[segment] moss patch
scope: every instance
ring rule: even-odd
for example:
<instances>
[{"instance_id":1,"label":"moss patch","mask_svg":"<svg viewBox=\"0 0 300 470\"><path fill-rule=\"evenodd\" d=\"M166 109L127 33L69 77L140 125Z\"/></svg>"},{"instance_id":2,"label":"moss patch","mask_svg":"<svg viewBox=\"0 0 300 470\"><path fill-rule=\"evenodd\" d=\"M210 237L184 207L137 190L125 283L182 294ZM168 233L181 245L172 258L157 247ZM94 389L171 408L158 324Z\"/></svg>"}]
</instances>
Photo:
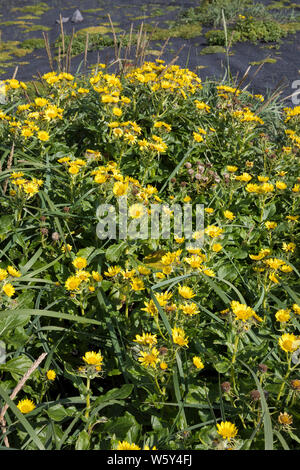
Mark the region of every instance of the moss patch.
<instances>
[{"instance_id":1,"label":"moss patch","mask_svg":"<svg viewBox=\"0 0 300 470\"><path fill-rule=\"evenodd\" d=\"M2 42L0 45L0 61L3 62L11 61L14 58L20 58L32 52L34 48L26 47L25 47L18 41L8 41L6 42ZM2 66L4 66L3 63Z\"/></svg>"},{"instance_id":2,"label":"moss patch","mask_svg":"<svg viewBox=\"0 0 300 470\"><path fill-rule=\"evenodd\" d=\"M21 43L21 47L25 49L29 49L34 50L34 49L43 48L45 45L44 39L38 38L29 38L31 39L27 39Z\"/></svg>"},{"instance_id":3,"label":"moss patch","mask_svg":"<svg viewBox=\"0 0 300 470\"><path fill-rule=\"evenodd\" d=\"M24 30L25 33L37 31L50 31L52 28L48 26L40 25L33 25L28 27L26 26Z\"/></svg>"},{"instance_id":4,"label":"moss patch","mask_svg":"<svg viewBox=\"0 0 300 470\"><path fill-rule=\"evenodd\" d=\"M212 54L221 53L225 53L226 51L226 49L222 46L214 45L216 46L208 46L203 48L200 53L201 55Z\"/></svg>"},{"instance_id":5,"label":"moss patch","mask_svg":"<svg viewBox=\"0 0 300 470\"><path fill-rule=\"evenodd\" d=\"M92 13L100 11L103 11L103 8L96 8L92 9L85 9L81 11L84 13Z\"/></svg>"},{"instance_id":6,"label":"moss patch","mask_svg":"<svg viewBox=\"0 0 300 470\"><path fill-rule=\"evenodd\" d=\"M202 31L202 26L198 24L188 24L186 25L174 25L168 29L159 28L154 26L149 25L145 25L145 30L151 33L151 40L165 40L170 37L180 37L186 39L194 38L201 35Z\"/></svg>"},{"instance_id":7,"label":"moss patch","mask_svg":"<svg viewBox=\"0 0 300 470\"><path fill-rule=\"evenodd\" d=\"M82 35L86 36L87 32L89 35L93 35L98 34L96 35L103 34L112 33L112 30L110 26L109 27L106 25L102 25L94 27L89 27L82 29L77 32L75 36L79 36ZM114 27L115 32L119 32L122 31L118 28Z\"/></svg>"},{"instance_id":8,"label":"moss patch","mask_svg":"<svg viewBox=\"0 0 300 470\"><path fill-rule=\"evenodd\" d=\"M271 58L266 58L259 61L255 61L249 62L249 65L255 66L256 65L260 65L266 63L276 63L277 61L277 59Z\"/></svg>"},{"instance_id":9,"label":"moss patch","mask_svg":"<svg viewBox=\"0 0 300 470\"><path fill-rule=\"evenodd\" d=\"M18 11L26 13L32 13L37 16L40 16L50 9L50 8L46 3L42 2L41 2L34 5L31 5L23 7L15 7L10 10L12 12L16 12Z\"/></svg>"}]
</instances>

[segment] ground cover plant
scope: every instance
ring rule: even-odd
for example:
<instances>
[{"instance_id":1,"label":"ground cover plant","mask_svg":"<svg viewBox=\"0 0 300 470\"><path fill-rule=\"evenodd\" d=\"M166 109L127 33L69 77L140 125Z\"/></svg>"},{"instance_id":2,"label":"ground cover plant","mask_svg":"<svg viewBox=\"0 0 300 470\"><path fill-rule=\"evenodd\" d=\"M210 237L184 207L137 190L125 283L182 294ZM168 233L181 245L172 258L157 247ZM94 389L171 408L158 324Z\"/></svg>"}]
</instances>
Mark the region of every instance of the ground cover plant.
<instances>
[{"instance_id":1,"label":"ground cover plant","mask_svg":"<svg viewBox=\"0 0 300 470\"><path fill-rule=\"evenodd\" d=\"M5 80L6 102L1 105L0 118L1 153L0 194L0 340L7 359L0 364L1 448L28 449L299 449L300 334L299 257L299 191L300 107L288 108L249 92L237 84L206 82L190 71L157 59L115 75L101 63L87 76L75 76L63 71L46 73L34 86L14 79ZM118 207L126 196L128 204L128 221L134 226L158 204L164 214L174 218L174 204L189 205L194 213L196 204L202 204L205 217L203 231L195 231L191 240L185 233L139 239L118 238L122 217L116 216L116 238L100 239L97 233L100 203ZM201 247L194 242L203 238Z\"/></svg>"}]
</instances>

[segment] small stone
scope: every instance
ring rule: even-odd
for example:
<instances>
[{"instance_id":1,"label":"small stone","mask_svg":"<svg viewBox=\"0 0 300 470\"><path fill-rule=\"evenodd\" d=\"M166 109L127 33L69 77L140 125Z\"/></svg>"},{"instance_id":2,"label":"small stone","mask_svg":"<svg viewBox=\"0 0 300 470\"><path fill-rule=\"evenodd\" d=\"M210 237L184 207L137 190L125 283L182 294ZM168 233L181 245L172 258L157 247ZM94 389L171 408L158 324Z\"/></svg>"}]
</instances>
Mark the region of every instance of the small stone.
<instances>
[{"instance_id":1,"label":"small stone","mask_svg":"<svg viewBox=\"0 0 300 470\"><path fill-rule=\"evenodd\" d=\"M83 21L83 17L79 9L77 9L72 16L71 21L71 22L76 23L82 22Z\"/></svg>"},{"instance_id":2,"label":"small stone","mask_svg":"<svg viewBox=\"0 0 300 470\"><path fill-rule=\"evenodd\" d=\"M67 23L70 19L70 17L62 17L62 23ZM58 24L60 24L60 19L57 19L56 22Z\"/></svg>"}]
</instances>

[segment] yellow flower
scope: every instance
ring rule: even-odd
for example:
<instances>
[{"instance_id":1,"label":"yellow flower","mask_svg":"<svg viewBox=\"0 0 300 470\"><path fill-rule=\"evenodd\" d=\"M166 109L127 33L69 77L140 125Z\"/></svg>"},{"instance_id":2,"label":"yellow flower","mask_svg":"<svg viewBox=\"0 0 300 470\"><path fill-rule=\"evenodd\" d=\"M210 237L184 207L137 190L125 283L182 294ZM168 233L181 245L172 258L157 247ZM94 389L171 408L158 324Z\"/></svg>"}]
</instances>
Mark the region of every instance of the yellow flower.
<instances>
[{"instance_id":1,"label":"yellow flower","mask_svg":"<svg viewBox=\"0 0 300 470\"><path fill-rule=\"evenodd\" d=\"M140 364L147 368L148 367L156 368L156 364L161 360L157 357L159 356L159 352L155 347L151 349L150 352L140 351L139 355L142 356L137 359L142 363Z\"/></svg>"},{"instance_id":2,"label":"yellow flower","mask_svg":"<svg viewBox=\"0 0 300 470\"><path fill-rule=\"evenodd\" d=\"M81 257L78 257L74 259L72 263L75 267L75 268L81 270L79 269L84 269L87 265L87 260L85 258Z\"/></svg>"},{"instance_id":3,"label":"yellow flower","mask_svg":"<svg viewBox=\"0 0 300 470\"><path fill-rule=\"evenodd\" d=\"M179 295L185 298L186 299L190 299L196 296L196 295L193 290L193 289L187 286L179 286L178 291Z\"/></svg>"},{"instance_id":4,"label":"yellow flower","mask_svg":"<svg viewBox=\"0 0 300 470\"><path fill-rule=\"evenodd\" d=\"M8 283L6 284L2 287L2 289L4 292L8 297L12 297L13 296L15 292L15 288L11 285L13 284Z\"/></svg>"},{"instance_id":5,"label":"yellow flower","mask_svg":"<svg viewBox=\"0 0 300 470\"><path fill-rule=\"evenodd\" d=\"M241 175L234 178L238 181L249 182L252 178L253 177L249 174L245 172Z\"/></svg>"},{"instance_id":6,"label":"yellow flower","mask_svg":"<svg viewBox=\"0 0 300 470\"><path fill-rule=\"evenodd\" d=\"M217 423L217 430L218 434L222 436L223 439L228 439L228 440L235 437L238 431L235 425L235 424L232 423L228 421L223 422L223 420L221 423Z\"/></svg>"},{"instance_id":7,"label":"yellow flower","mask_svg":"<svg viewBox=\"0 0 300 470\"><path fill-rule=\"evenodd\" d=\"M292 243L288 243L288 244L284 242L282 247L283 251L287 251L285 252L291 251L292 253L294 252L296 248L296 244L291 242Z\"/></svg>"},{"instance_id":8,"label":"yellow flower","mask_svg":"<svg viewBox=\"0 0 300 470\"><path fill-rule=\"evenodd\" d=\"M287 333L282 335L279 339L279 344L280 348L286 352L293 352L297 350L300 345L300 339L293 334L292 334Z\"/></svg>"},{"instance_id":9,"label":"yellow flower","mask_svg":"<svg viewBox=\"0 0 300 470\"><path fill-rule=\"evenodd\" d=\"M205 233L212 238L216 238L218 237L223 233L223 229L220 228L216 226L212 225L210 225L205 229Z\"/></svg>"},{"instance_id":10,"label":"yellow flower","mask_svg":"<svg viewBox=\"0 0 300 470\"><path fill-rule=\"evenodd\" d=\"M155 295L155 297L160 306L165 306L172 296L173 295L172 292L163 292L165 293L160 293Z\"/></svg>"},{"instance_id":11,"label":"yellow flower","mask_svg":"<svg viewBox=\"0 0 300 470\"><path fill-rule=\"evenodd\" d=\"M282 411L278 417L278 421L280 425L281 424L285 426L288 426L292 424L293 423L293 419L291 415L290 415L286 412L282 413Z\"/></svg>"},{"instance_id":12,"label":"yellow flower","mask_svg":"<svg viewBox=\"0 0 300 470\"><path fill-rule=\"evenodd\" d=\"M198 314L199 314L199 312L197 304L193 303L186 303L184 304L179 304L179 309L183 311L184 314L192 316Z\"/></svg>"},{"instance_id":13,"label":"yellow flower","mask_svg":"<svg viewBox=\"0 0 300 470\"><path fill-rule=\"evenodd\" d=\"M33 401L28 399L24 399L20 401L19 400L17 407L21 412L21 413L25 414L30 412L35 409L36 406L35 405Z\"/></svg>"},{"instance_id":14,"label":"yellow flower","mask_svg":"<svg viewBox=\"0 0 300 470\"><path fill-rule=\"evenodd\" d=\"M110 277L114 277L121 272L121 267L116 265L117 266L112 266L108 268L108 271L105 271L104 274L105 276Z\"/></svg>"},{"instance_id":15,"label":"yellow flower","mask_svg":"<svg viewBox=\"0 0 300 470\"><path fill-rule=\"evenodd\" d=\"M295 193L300 192L300 185L299 184L295 184L292 189L293 193L294 191Z\"/></svg>"},{"instance_id":16,"label":"yellow flower","mask_svg":"<svg viewBox=\"0 0 300 470\"><path fill-rule=\"evenodd\" d=\"M185 333L183 329L175 327L172 330L172 338L174 343L177 344L182 347L187 346L188 346L188 337L185 337Z\"/></svg>"},{"instance_id":17,"label":"yellow flower","mask_svg":"<svg viewBox=\"0 0 300 470\"><path fill-rule=\"evenodd\" d=\"M1 281L7 278L8 274L6 270L1 268L0 269L0 281Z\"/></svg>"},{"instance_id":18,"label":"yellow flower","mask_svg":"<svg viewBox=\"0 0 300 470\"><path fill-rule=\"evenodd\" d=\"M287 184L281 181L279 181L275 183L277 189L283 190L287 188Z\"/></svg>"},{"instance_id":19,"label":"yellow flower","mask_svg":"<svg viewBox=\"0 0 300 470\"><path fill-rule=\"evenodd\" d=\"M216 243L212 245L212 250L217 253L221 251L222 249L223 248L221 244L217 243Z\"/></svg>"},{"instance_id":20,"label":"yellow flower","mask_svg":"<svg viewBox=\"0 0 300 470\"><path fill-rule=\"evenodd\" d=\"M231 308L236 317L244 322L246 321L253 316L255 316L255 313L253 309L249 307L245 304L242 304L236 301L232 301L231 304Z\"/></svg>"},{"instance_id":21,"label":"yellow flower","mask_svg":"<svg viewBox=\"0 0 300 470\"><path fill-rule=\"evenodd\" d=\"M160 369L162 370L166 370L168 367L167 363L163 361L160 363Z\"/></svg>"},{"instance_id":22,"label":"yellow flower","mask_svg":"<svg viewBox=\"0 0 300 470\"><path fill-rule=\"evenodd\" d=\"M272 269L276 271L277 270L283 265L286 263L282 260L277 258L272 258L262 261L269 266Z\"/></svg>"},{"instance_id":23,"label":"yellow flower","mask_svg":"<svg viewBox=\"0 0 300 470\"><path fill-rule=\"evenodd\" d=\"M274 274L275 273L270 273L269 275L269 279L274 283L279 283L279 279L281 279Z\"/></svg>"},{"instance_id":24,"label":"yellow flower","mask_svg":"<svg viewBox=\"0 0 300 470\"><path fill-rule=\"evenodd\" d=\"M113 192L115 195L116 196L121 197L119 196L123 196L127 193L128 189L128 183L116 182L113 187Z\"/></svg>"},{"instance_id":25,"label":"yellow flower","mask_svg":"<svg viewBox=\"0 0 300 470\"><path fill-rule=\"evenodd\" d=\"M213 214L214 210L213 208L206 208L204 209L207 214Z\"/></svg>"},{"instance_id":26,"label":"yellow flower","mask_svg":"<svg viewBox=\"0 0 300 470\"><path fill-rule=\"evenodd\" d=\"M47 375L48 380L53 381L55 380L56 376L56 372L53 370L48 370L46 375Z\"/></svg>"},{"instance_id":27,"label":"yellow flower","mask_svg":"<svg viewBox=\"0 0 300 470\"><path fill-rule=\"evenodd\" d=\"M75 290L79 290L78 289L82 281L81 280L81 279L75 276L71 276L66 280L65 285L66 289L71 291Z\"/></svg>"},{"instance_id":28,"label":"yellow flower","mask_svg":"<svg viewBox=\"0 0 300 470\"><path fill-rule=\"evenodd\" d=\"M197 369L203 369L204 367L204 365L200 357L196 356L194 356L193 359L193 363Z\"/></svg>"},{"instance_id":29,"label":"yellow flower","mask_svg":"<svg viewBox=\"0 0 300 470\"><path fill-rule=\"evenodd\" d=\"M35 102L36 106L41 107L43 107L48 104L48 100L44 98L39 98L39 97L35 99Z\"/></svg>"},{"instance_id":30,"label":"yellow flower","mask_svg":"<svg viewBox=\"0 0 300 470\"><path fill-rule=\"evenodd\" d=\"M134 443L130 444L129 442L125 441L120 442L119 440L118 445L116 450L141 450L141 448L135 444Z\"/></svg>"},{"instance_id":31,"label":"yellow flower","mask_svg":"<svg viewBox=\"0 0 300 470\"><path fill-rule=\"evenodd\" d=\"M142 336L138 335L137 333L136 338L136 339L132 341L139 343L137 344L139 344L147 346L151 346L150 347L157 343L157 335L155 334L153 335L149 333L143 333Z\"/></svg>"},{"instance_id":32,"label":"yellow flower","mask_svg":"<svg viewBox=\"0 0 300 470\"><path fill-rule=\"evenodd\" d=\"M202 272L206 275L210 277L215 277L215 273L212 269L205 268Z\"/></svg>"},{"instance_id":33,"label":"yellow flower","mask_svg":"<svg viewBox=\"0 0 300 470\"><path fill-rule=\"evenodd\" d=\"M122 110L120 108L116 107L113 108L113 113L115 116L120 117L122 114Z\"/></svg>"},{"instance_id":34,"label":"yellow flower","mask_svg":"<svg viewBox=\"0 0 300 470\"><path fill-rule=\"evenodd\" d=\"M129 209L129 216L136 219L141 218L145 213L145 209L143 204L142 204L136 203L138 204L133 204Z\"/></svg>"},{"instance_id":35,"label":"yellow flower","mask_svg":"<svg viewBox=\"0 0 300 470\"><path fill-rule=\"evenodd\" d=\"M77 165L72 164L70 165L68 170L70 174L75 175L79 173L80 169L81 168Z\"/></svg>"},{"instance_id":36,"label":"yellow flower","mask_svg":"<svg viewBox=\"0 0 300 470\"><path fill-rule=\"evenodd\" d=\"M151 270L150 270L144 266L140 265L142 266L138 266L138 270L141 275L149 275L151 272Z\"/></svg>"},{"instance_id":37,"label":"yellow flower","mask_svg":"<svg viewBox=\"0 0 300 470\"><path fill-rule=\"evenodd\" d=\"M225 211L224 212L224 217L230 220L232 220L236 217L235 216L231 211L227 210Z\"/></svg>"},{"instance_id":38,"label":"yellow flower","mask_svg":"<svg viewBox=\"0 0 300 470\"><path fill-rule=\"evenodd\" d=\"M87 281L91 275L90 274L89 272L83 270L80 270L76 271L76 277L80 279L82 281Z\"/></svg>"},{"instance_id":39,"label":"yellow flower","mask_svg":"<svg viewBox=\"0 0 300 470\"><path fill-rule=\"evenodd\" d=\"M39 131L37 135L39 140L44 141L48 141L50 137L48 132L44 131Z\"/></svg>"},{"instance_id":40,"label":"yellow flower","mask_svg":"<svg viewBox=\"0 0 300 470\"><path fill-rule=\"evenodd\" d=\"M266 228L269 230L273 229L277 227L277 223L272 221L266 221L265 224Z\"/></svg>"},{"instance_id":41,"label":"yellow flower","mask_svg":"<svg viewBox=\"0 0 300 470\"><path fill-rule=\"evenodd\" d=\"M148 313L152 316L158 315L157 314L157 309L152 299L148 302L144 302L145 308L140 309L143 311L146 311Z\"/></svg>"},{"instance_id":42,"label":"yellow flower","mask_svg":"<svg viewBox=\"0 0 300 470\"><path fill-rule=\"evenodd\" d=\"M275 315L277 321L284 323L290 320L290 310L287 310L281 309L277 311Z\"/></svg>"},{"instance_id":43,"label":"yellow flower","mask_svg":"<svg viewBox=\"0 0 300 470\"><path fill-rule=\"evenodd\" d=\"M233 173L237 171L239 169L237 168L239 167L235 166L228 165L226 168L228 172L233 172Z\"/></svg>"},{"instance_id":44,"label":"yellow flower","mask_svg":"<svg viewBox=\"0 0 300 470\"><path fill-rule=\"evenodd\" d=\"M300 306L297 304L293 304L293 307L292 307L294 311L296 314L300 315Z\"/></svg>"},{"instance_id":45,"label":"yellow flower","mask_svg":"<svg viewBox=\"0 0 300 470\"><path fill-rule=\"evenodd\" d=\"M97 370L101 370L103 362L103 357L100 352L98 353L97 353L93 351L89 351L85 353L85 354L82 358L85 363L89 365L95 365Z\"/></svg>"},{"instance_id":46,"label":"yellow flower","mask_svg":"<svg viewBox=\"0 0 300 470\"><path fill-rule=\"evenodd\" d=\"M97 282L101 282L103 279L103 278L98 272L94 271L92 271L92 275L93 279Z\"/></svg>"},{"instance_id":47,"label":"yellow flower","mask_svg":"<svg viewBox=\"0 0 300 470\"><path fill-rule=\"evenodd\" d=\"M145 290L144 283L141 279L137 278L133 278L131 281L131 287L134 291Z\"/></svg>"}]
</instances>

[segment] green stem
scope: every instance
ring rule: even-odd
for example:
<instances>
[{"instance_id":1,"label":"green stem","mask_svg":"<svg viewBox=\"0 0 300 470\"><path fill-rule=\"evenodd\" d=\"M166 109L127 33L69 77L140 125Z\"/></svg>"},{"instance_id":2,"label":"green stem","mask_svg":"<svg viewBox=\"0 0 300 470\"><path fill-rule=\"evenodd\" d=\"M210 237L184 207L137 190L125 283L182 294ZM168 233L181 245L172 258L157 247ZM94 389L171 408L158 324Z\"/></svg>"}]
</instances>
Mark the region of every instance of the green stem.
<instances>
[{"instance_id":1,"label":"green stem","mask_svg":"<svg viewBox=\"0 0 300 470\"><path fill-rule=\"evenodd\" d=\"M286 382L290 374L291 370L291 353L288 358L288 369L283 381L280 388L279 393L277 397L276 403L277 402L280 400L281 396L283 393L285 388ZM287 355L288 357L288 352Z\"/></svg>"},{"instance_id":2,"label":"green stem","mask_svg":"<svg viewBox=\"0 0 300 470\"><path fill-rule=\"evenodd\" d=\"M90 377L87 377L87 387L86 385L87 390L86 403L86 408L85 417L88 418L89 418L90 406Z\"/></svg>"}]
</instances>

